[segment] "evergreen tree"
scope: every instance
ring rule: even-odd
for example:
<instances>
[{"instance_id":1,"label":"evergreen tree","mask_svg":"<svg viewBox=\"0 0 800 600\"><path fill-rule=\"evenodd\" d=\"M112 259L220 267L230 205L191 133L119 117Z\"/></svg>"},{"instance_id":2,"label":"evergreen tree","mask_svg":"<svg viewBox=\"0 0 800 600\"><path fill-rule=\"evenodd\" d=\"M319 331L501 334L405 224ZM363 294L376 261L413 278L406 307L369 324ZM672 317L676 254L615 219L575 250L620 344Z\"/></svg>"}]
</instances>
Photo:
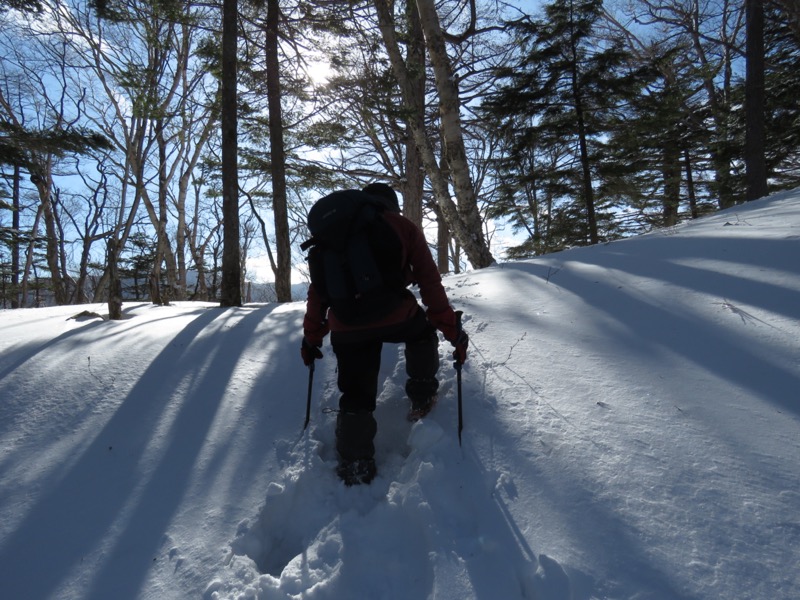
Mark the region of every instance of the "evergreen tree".
<instances>
[{"instance_id":1,"label":"evergreen tree","mask_svg":"<svg viewBox=\"0 0 800 600\"><path fill-rule=\"evenodd\" d=\"M88 128L72 127L50 130L37 130L24 127L20 124L12 121L10 117L0 114L0 164L19 166L27 170L31 170L31 163L36 161L31 156L43 154L51 154L59 157L69 154L83 154L99 149L107 149L111 147L108 139L101 134Z\"/></svg>"},{"instance_id":2,"label":"evergreen tree","mask_svg":"<svg viewBox=\"0 0 800 600\"><path fill-rule=\"evenodd\" d=\"M499 74L505 82L484 104L487 113L504 124L506 130L516 131L515 122L522 120L526 123L523 134L512 143L513 155L518 159L528 153L527 160L537 164L536 154L541 154L547 167L539 170L538 184L548 198L549 235L554 238L542 247L561 247L567 245L594 243L614 235L609 199L598 195L604 146L603 139L608 133L622 100L630 96L639 84L638 76L626 71L627 57L618 43L601 44L593 32L600 17L602 4L600 0L557 0L545 6L545 18L511 23L521 47L517 62L500 70Z\"/></svg>"},{"instance_id":3,"label":"evergreen tree","mask_svg":"<svg viewBox=\"0 0 800 600\"><path fill-rule=\"evenodd\" d=\"M119 268L119 276L123 281L123 289L125 297L137 300L149 298L150 286L150 277L156 257L156 247L157 243L141 230L131 235L124 256L118 258Z\"/></svg>"},{"instance_id":4,"label":"evergreen tree","mask_svg":"<svg viewBox=\"0 0 800 600\"><path fill-rule=\"evenodd\" d=\"M796 187L800 182L800 105L798 101L800 95L800 38L795 30L798 26L797 22L787 24L781 11L775 9L774 5L767 4L765 16L765 51L766 59L765 82L765 126L767 173L770 180L775 189L784 189Z\"/></svg>"},{"instance_id":5,"label":"evergreen tree","mask_svg":"<svg viewBox=\"0 0 800 600\"><path fill-rule=\"evenodd\" d=\"M616 195L635 212L631 215L636 224L647 226L673 226L679 221L685 198L690 197L689 210L695 218L703 207L698 207L694 173L710 169L707 157L711 134L708 128L709 117L707 108L696 95L698 79L697 68L686 56L685 48L680 40L673 40L670 45L656 41L638 49L637 58L643 71L649 73L647 88L632 98L613 129L608 143L611 159L610 163L620 170L620 177L610 183L608 193Z\"/></svg>"}]
</instances>

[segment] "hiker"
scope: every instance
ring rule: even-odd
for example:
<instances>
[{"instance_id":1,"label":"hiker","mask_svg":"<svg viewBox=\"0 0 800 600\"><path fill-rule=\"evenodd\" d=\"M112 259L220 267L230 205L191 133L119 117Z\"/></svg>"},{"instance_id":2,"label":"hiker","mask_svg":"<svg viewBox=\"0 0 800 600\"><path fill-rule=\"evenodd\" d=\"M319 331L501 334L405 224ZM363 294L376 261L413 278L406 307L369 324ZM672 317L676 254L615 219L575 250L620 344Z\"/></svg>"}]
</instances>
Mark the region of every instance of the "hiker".
<instances>
[{"instance_id":1,"label":"hiker","mask_svg":"<svg viewBox=\"0 0 800 600\"><path fill-rule=\"evenodd\" d=\"M362 304L360 312L354 312L343 301L333 308L330 295L319 288L326 286L324 277L314 274L313 246L309 256L311 277L303 326L304 336L300 352L307 367L323 355L320 349L326 335L330 332L332 348L337 360L340 397L336 428L336 447L339 459L337 473L346 485L369 483L376 474L374 439L378 428L374 416L382 347L383 343L404 343L407 378L405 389L410 402L409 420L418 420L430 411L437 399L439 358L437 329L455 346L454 359L463 363L466 358L468 336L457 328L456 316L449 302L423 233L414 223L401 215L397 195L391 187L382 183L372 183L360 191L352 190L334 193L333 203L366 193L378 208L380 225L385 228L371 239L369 252L374 254L385 289L376 305ZM415 296L407 287L417 283L425 311L418 303Z\"/></svg>"}]
</instances>

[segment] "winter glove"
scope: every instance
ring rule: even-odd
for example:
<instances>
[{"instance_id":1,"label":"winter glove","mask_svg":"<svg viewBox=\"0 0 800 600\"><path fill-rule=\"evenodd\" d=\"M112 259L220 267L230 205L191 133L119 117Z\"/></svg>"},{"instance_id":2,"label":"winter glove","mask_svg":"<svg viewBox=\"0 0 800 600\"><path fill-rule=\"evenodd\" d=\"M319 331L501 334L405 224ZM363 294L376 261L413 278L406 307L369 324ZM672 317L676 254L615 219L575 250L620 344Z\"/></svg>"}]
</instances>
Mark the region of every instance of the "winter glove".
<instances>
[{"instance_id":1,"label":"winter glove","mask_svg":"<svg viewBox=\"0 0 800 600\"><path fill-rule=\"evenodd\" d=\"M305 365L309 366L313 363L315 359L320 359L324 357L320 349L321 344L317 345L311 343L304 336L301 347L301 356Z\"/></svg>"},{"instance_id":2,"label":"winter glove","mask_svg":"<svg viewBox=\"0 0 800 600\"><path fill-rule=\"evenodd\" d=\"M466 361L467 355L467 349L469 341L467 333L463 329L458 332L455 340L451 341L451 342L455 349L453 353L453 358L457 363L462 364Z\"/></svg>"},{"instance_id":3,"label":"winter glove","mask_svg":"<svg viewBox=\"0 0 800 600\"><path fill-rule=\"evenodd\" d=\"M446 310L438 312L434 312L430 310L427 311L427 316L432 325L441 331L446 340L454 344L458 336L457 318L454 311L448 306Z\"/></svg>"}]
</instances>

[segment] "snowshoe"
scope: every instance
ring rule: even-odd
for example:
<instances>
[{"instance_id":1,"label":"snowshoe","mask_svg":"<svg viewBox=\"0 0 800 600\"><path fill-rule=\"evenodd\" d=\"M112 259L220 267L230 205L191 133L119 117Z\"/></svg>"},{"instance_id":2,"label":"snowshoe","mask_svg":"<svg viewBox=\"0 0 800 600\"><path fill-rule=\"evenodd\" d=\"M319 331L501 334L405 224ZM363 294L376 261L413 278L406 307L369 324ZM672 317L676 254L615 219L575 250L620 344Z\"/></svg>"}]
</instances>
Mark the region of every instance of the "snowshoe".
<instances>
[{"instance_id":1,"label":"snowshoe","mask_svg":"<svg viewBox=\"0 0 800 600\"><path fill-rule=\"evenodd\" d=\"M435 395L423 400L411 400L411 407L408 414L408 420L412 422L418 421L426 416L432 410L435 405L438 397Z\"/></svg>"},{"instance_id":2,"label":"snowshoe","mask_svg":"<svg viewBox=\"0 0 800 600\"><path fill-rule=\"evenodd\" d=\"M344 461L340 462L337 468L337 474L346 486L350 486L364 484L368 484L373 480L377 473L377 469L374 459L369 458L367 459L359 459L352 461Z\"/></svg>"}]
</instances>

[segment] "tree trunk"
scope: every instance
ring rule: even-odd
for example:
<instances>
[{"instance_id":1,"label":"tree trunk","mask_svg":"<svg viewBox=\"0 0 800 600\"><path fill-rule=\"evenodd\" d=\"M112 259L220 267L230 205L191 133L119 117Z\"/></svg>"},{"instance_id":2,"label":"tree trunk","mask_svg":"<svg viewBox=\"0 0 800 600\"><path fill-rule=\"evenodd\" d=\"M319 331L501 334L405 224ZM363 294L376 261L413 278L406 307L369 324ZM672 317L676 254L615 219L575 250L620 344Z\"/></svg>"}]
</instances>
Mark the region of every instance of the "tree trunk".
<instances>
[{"instance_id":1,"label":"tree trunk","mask_svg":"<svg viewBox=\"0 0 800 600\"><path fill-rule=\"evenodd\" d=\"M221 133L222 137L222 200L223 222L223 248L220 302L222 307L242 306L241 270L240 265L240 239L238 201L238 174L237 159L238 151L237 128L237 65L238 11L237 0L223 0L222 55Z\"/></svg>"},{"instance_id":2,"label":"tree trunk","mask_svg":"<svg viewBox=\"0 0 800 600\"><path fill-rule=\"evenodd\" d=\"M695 219L698 218L699 214L698 210L696 192L693 173L692 164L690 153L688 150L684 150L684 158L687 186L687 192L689 200L691 218Z\"/></svg>"},{"instance_id":3,"label":"tree trunk","mask_svg":"<svg viewBox=\"0 0 800 600\"><path fill-rule=\"evenodd\" d=\"M403 215L422 228L425 172L421 156L409 128L405 141L405 180L400 184L403 197ZM418 11L412 2L406 2L406 14L408 22L408 36L406 61L409 73L409 85L415 97L422 100L417 101L424 104L426 77L425 58L425 42ZM424 129L424 111L415 111L406 118L416 120L415 128Z\"/></svg>"},{"instance_id":4,"label":"tree trunk","mask_svg":"<svg viewBox=\"0 0 800 600\"><path fill-rule=\"evenodd\" d=\"M107 253L107 261L109 277L109 293L108 298L109 320L118 320L122 319L122 287L118 272L118 243L116 237L112 235L109 239Z\"/></svg>"},{"instance_id":5,"label":"tree trunk","mask_svg":"<svg viewBox=\"0 0 800 600\"><path fill-rule=\"evenodd\" d=\"M291 285L291 245L289 232L284 141L281 100L282 92L280 79L279 48L280 0L267 0L266 36L267 84L267 93L269 113L270 163L273 198L273 210L276 238L277 267L274 272L277 302L292 302Z\"/></svg>"},{"instance_id":6,"label":"tree trunk","mask_svg":"<svg viewBox=\"0 0 800 600\"><path fill-rule=\"evenodd\" d=\"M42 215L44 219L46 240L46 260L50 274L52 292L57 305L64 305L68 303L68 297L63 276L61 270L59 258L59 237L57 231L56 222L52 199L52 191L53 187L51 165L51 159L47 158L34 169L31 177L37 189L42 207Z\"/></svg>"},{"instance_id":7,"label":"tree trunk","mask_svg":"<svg viewBox=\"0 0 800 600\"><path fill-rule=\"evenodd\" d=\"M20 294L19 292L20 274L20 179L21 175L19 166L15 166L13 176L13 188L12 195L13 199L12 226L14 233L12 245L12 271L11 282L13 290L13 297L11 301L11 308L20 308Z\"/></svg>"},{"instance_id":8,"label":"tree trunk","mask_svg":"<svg viewBox=\"0 0 800 600\"><path fill-rule=\"evenodd\" d=\"M22 279L20 285L20 306L24 308L28 306L28 289L30 276L34 267L35 246L38 235L38 231L43 212L43 206L40 204L35 215L34 222L31 228L31 233L26 254L26 264L22 274Z\"/></svg>"},{"instance_id":9,"label":"tree trunk","mask_svg":"<svg viewBox=\"0 0 800 600\"><path fill-rule=\"evenodd\" d=\"M176 300L184 300L188 291L187 278L186 249L189 245L189 254L193 259L195 255L191 246L193 237L196 237L196 230L198 218L197 201L195 203L195 213L191 222L187 222L187 203L189 199L189 190L191 183L191 178L207 144L208 140L216 128L216 120L209 116L199 136L193 153L187 153L187 157L184 170L178 181L178 218L176 238L176 251L178 271L178 286ZM202 259L200 264L195 263L199 278L202 270Z\"/></svg>"},{"instance_id":10,"label":"tree trunk","mask_svg":"<svg viewBox=\"0 0 800 600\"><path fill-rule=\"evenodd\" d=\"M680 151L676 144L669 140L662 151L663 200L663 208L662 213L664 226L668 227L677 225L680 202L680 188L681 178Z\"/></svg>"},{"instance_id":11,"label":"tree trunk","mask_svg":"<svg viewBox=\"0 0 800 600\"><path fill-rule=\"evenodd\" d=\"M768 192L767 181L765 126L765 92L764 19L763 0L745 0L746 20L746 67L745 100L746 137L745 146L746 184L746 200L753 200L766 196Z\"/></svg>"},{"instance_id":12,"label":"tree trunk","mask_svg":"<svg viewBox=\"0 0 800 600\"><path fill-rule=\"evenodd\" d=\"M583 99L578 82L578 55L576 38L574 34L570 39L572 57L571 80L572 93L576 116L581 168L582 190L582 196L586 213L590 244L597 244L599 240L598 229L595 211L595 203L587 136L584 106Z\"/></svg>"},{"instance_id":13,"label":"tree trunk","mask_svg":"<svg viewBox=\"0 0 800 600\"><path fill-rule=\"evenodd\" d=\"M701 70L704 74L702 82L706 92L713 122L715 126L711 143L709 149L712 167L715 174L714 188L718 198L718 205L721 210L735 205L731 173L730 111L730 77L729 52L724 52L723 81L721 89L717 85L716 75L718 71L709 59L704 47L704 37L698 27L702 20L700 12L701 2L691 3L692 11L686 22L691 24L688 30L700 63Z\"/></svg>"},{"instance_id":14,"label":"tree trunk","mask_svg":"<svg viewBox=\"0 0 800 600\"><path fill-rule=\"evenodd\" d=\"M61 221L61 212L63 207L61 201L59 188L54 186L52 207L53 211L54 224L57 237L57 253L59 269L61 276L65 300L64 304L73 304L75 299L75 281L70 274L67 255L66 242L67 236Z\"/></svg>"},{"instance_id":15,"label":"tree trunk","mask_svg":"<svg viewBox=\"0 0 800 600\"><path fill-rule=\"evenodd\" d=\"M437 264L439 272L443 274L450 271L449 250L450 238L448 226L442 216L440 211L437 211Z\"/></svg>"},{"instance_id":16,"label":"tree trunk","mask_svg":"<svg viewBox=\"0 0 800 600\"><path fill-rule=\"evenodd\" d=\"M159 158L158 185L158 214L155 222L157 238L156 250L150 284L151 300L153 304L165 306L169 304L169 297L163 295L161 287L161 269L168 247L168 243L166 239L167 211L167 205L166 145L163 134L163 118L158 118L155 124L155 134L157 143Z\"/></svg>"},{"instance_id":17,"label":"tree trunk","mask_svg":"<svg viewBox=\"0 0 800 600\"><path fill-rule=\"evenodd\" d=\"M177 269L175 286L172 291L174 300L185 300L188 286L187 279L186 248L186 231L187 227L186 218L186 214L185 197L179 201L177 208L177 223L175 252L176 264Z\"/></svg>"}]
</instances>

